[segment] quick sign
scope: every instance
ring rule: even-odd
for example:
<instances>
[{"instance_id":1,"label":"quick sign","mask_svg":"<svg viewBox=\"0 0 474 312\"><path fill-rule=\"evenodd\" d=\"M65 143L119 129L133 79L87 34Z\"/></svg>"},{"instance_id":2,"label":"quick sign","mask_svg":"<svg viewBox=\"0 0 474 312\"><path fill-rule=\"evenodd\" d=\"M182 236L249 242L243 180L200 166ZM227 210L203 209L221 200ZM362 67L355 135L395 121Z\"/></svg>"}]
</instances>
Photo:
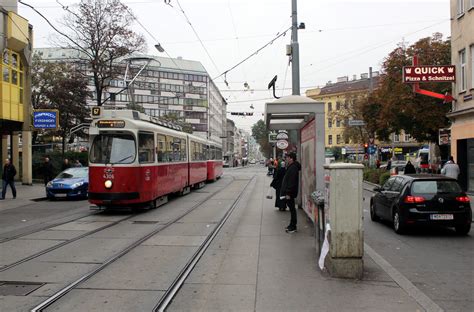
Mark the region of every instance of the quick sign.
<instances>
[{"instance_id":1,"label":"quick sign","mask_svg":"<svg viewBox=\"0 0 474 312\"><path fill-rule=\"evenodd\" d=\"M404 83L434 82L455 82L456 79L455 66L449 65L442 66L403 66L403 79Z\"/></svg>"},{"instance_id":2,"label":"quick sign","mask_svg":"<svg viewBox=\"0 0 474 312\"><path fill-rule=\"evenodd\" d=\"M33 112L33 125L35 129L55 129L58 127L59 119L59 112L56 110L38 110Z\"/></svg>"}]
</instances>

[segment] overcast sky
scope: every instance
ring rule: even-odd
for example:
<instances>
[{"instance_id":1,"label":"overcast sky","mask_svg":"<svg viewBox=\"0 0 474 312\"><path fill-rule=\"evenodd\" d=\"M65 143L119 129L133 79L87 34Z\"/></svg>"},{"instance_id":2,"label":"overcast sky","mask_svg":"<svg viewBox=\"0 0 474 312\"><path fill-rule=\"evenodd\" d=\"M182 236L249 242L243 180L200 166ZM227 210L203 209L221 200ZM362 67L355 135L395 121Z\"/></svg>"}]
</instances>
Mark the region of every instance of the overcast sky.
<instances>
[{"instance_id":1,"label":"overcast sky","mask_svg":"<svg viewBox=\"0 0 474 312\"><path fill-rule=\"evenodd\" d=\"M445 36L450 36L450 23L449 0L298 0L298 22L306 23L306 30L299 30L301 95L308 88L323 85L329 81L336 81L337 77L359 75L366 72L371 65L375 71L379 69L384 58L403 40L410 45L419 39L441 31ZM234 66L291 26L291 0L178 0L180 4L203 43L204 49L180 9L176 0L170 0L171 7L162 0L124 0L142 24L162 45L172 57L181 56L186 59L200 61L213 78ZM286 36L280 38L244 63L227 74L228 88L223 81L223 76L215 81L228 103L228 112L255 112L253 117L243 117L227 116L235 121L237 126L248 130L259 119L263 119L264 103L271 100L272 95L266 88L273 75L278 75L277 87L279 96L291 94L291 69L288 65L288 58L285 54L285 46L290 43L290 30ZM49 47L54 31L32 10L19 3L19 14L27 18L34 27L35 36L34 47ZM35 7L56 25L64 11L55 0L23 0ZM140 25L136 24L134 30L145 35L149 46L149 53L159 55L153 46L156 42ZM80 1L59 0L61 4L72 7ZM250 90L244 91L244 82L249 84ZM252 103L255 109L249 108Z\"/></svg>"}]
</instances>

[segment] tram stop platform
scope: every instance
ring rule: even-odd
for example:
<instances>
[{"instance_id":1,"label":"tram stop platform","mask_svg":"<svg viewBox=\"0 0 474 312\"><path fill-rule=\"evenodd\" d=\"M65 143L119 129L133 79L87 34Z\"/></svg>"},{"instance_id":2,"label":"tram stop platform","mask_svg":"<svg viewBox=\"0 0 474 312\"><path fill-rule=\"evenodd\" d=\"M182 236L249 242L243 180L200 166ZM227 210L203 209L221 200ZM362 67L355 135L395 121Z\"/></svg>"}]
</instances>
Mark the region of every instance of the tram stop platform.
<instances>
[{"instance_id":1,"label":"tram stop platform","mask_svg":"<svg viewBox=\"0 0 474 312\"><path fill-rule=\"evenodd\" d=\"M283 212L274 207L274 199L266 199L266 195L271 179L265 175L265 171L257 169L259 173L251 181L233 213L194 269L166 311L420 311L425 310L366 253L364 257L364 274L362 280L334 279L318 268L313 226L302 210L298 208L298 233L287 234L284 229L289 223L290 215L288 210Z\"/></svg>"}]
</instances>

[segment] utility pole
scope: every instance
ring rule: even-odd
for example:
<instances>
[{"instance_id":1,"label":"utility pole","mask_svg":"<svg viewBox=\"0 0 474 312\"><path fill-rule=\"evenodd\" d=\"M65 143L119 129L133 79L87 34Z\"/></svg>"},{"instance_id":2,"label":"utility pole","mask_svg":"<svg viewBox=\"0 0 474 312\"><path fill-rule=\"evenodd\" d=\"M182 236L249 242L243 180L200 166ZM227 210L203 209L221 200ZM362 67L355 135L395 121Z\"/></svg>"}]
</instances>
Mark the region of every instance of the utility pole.
<instances>
[{"instance_id":1,"label":"utility pole","mask_svg":"<svg viewBox=\"0 0 474 312\"><path fill-rule=\"evenodd\" d=\"M297 0L292 0L292 31L291 46L292 78L292 95L300 95L300 83L299 62L299 52L298 35L297 12Z\"/></svg>"}]
</instances>

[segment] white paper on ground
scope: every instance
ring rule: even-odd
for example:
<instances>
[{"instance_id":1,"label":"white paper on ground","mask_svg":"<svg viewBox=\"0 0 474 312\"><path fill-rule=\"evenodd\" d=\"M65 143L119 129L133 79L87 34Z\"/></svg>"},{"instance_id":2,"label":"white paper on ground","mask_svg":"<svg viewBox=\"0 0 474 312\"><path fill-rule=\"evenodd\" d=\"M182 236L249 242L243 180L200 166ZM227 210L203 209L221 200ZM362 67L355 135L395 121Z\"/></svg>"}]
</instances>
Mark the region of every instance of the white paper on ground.
<instances>
[{"instance_id":1,"label":"white paper on ground","mask_svg":"<svg viewBox=\"0 0 474 312\"><path fill-rule=\"evenodd\" d=\"M320 256L319 261L319 266L322 271L324 268L325 257L326 257L329 251L328 232L329 234L330 229L330 225L328 224L326 224L326 228L325 237L322 247Z\"/></svg>"}]
</instances>

